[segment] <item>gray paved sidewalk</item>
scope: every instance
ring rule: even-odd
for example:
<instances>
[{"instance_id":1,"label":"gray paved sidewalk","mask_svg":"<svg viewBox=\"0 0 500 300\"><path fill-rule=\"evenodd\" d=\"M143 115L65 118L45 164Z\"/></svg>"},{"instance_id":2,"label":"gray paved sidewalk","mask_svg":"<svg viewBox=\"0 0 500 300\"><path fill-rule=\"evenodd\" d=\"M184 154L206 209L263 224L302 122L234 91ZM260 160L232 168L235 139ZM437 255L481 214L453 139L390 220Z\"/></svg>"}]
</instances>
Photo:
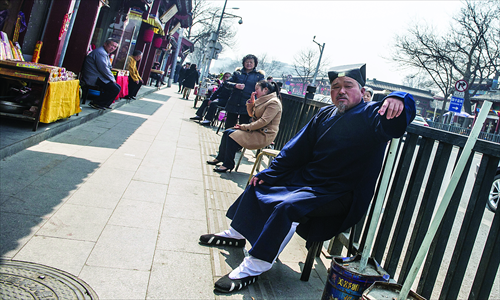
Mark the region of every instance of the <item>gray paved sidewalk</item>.
<instances>
[{"instance_id":1,"label":"gray paved sidewalk","mask_svg":"<svg viewBox=\"0 0 500 300\"><path fill-rule=\"evenodd\" d=\"M220 138L213 128L206 128L188 119L194 115L193 101L182 100L174 87L166 88L120 107L0 161L0 253L3 258L34 262L64 270L86 281L102 299L320 299L323 290L329 261L323 258L317 259L309 282L300 281L300 274L306 254L303 240L296 235L280 256L273 269L262 275L258 283L242 291L228 295L213 292L213 283L239 264L246 252L239 249L227 249L206 247L198 244L199 235L208 232L215 232L227 228L226 210L243 189L254 160L252 152L248 150L238 172L227 174L217 174L205 162L216 151Z\"/></svg>"}]
</instances>

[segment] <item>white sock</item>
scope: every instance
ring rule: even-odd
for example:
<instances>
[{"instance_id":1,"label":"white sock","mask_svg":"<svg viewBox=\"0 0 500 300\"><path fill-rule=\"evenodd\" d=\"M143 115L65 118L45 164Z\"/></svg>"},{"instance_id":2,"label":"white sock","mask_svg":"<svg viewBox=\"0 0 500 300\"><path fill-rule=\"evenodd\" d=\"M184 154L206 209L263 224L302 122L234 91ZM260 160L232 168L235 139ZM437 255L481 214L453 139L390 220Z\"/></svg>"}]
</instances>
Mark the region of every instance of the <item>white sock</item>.
<instances>
[{"instance_id":1,"label":"white sock","mask_svg":"<svg viewBox=\"0 0 500 300\"><path fill-rule=\"evenodd\" d=\"M244 239L246 238L234 229L231 226L229 229L219 233L214 234L217 236L218 236L230 238L239 239Z\"/></svg>"},{"instance_id":2,"label":"white sock","mask_svg":"<svg viewBox=\"0 0 500 300\"><path fill-rule=\"evenodd\" d=\"M245 257L243 262L235 269L229 274L229 279L239 279L250 276L257 276L270 269L277 258L275 258L272 264L268 262L249 255L250 256ZM287 235L283 241L280 247L277 257L285 247L292 237L299 223L294 222L291 227ZM234 229L230 228L235 232L238 233ZM227 229L224 233L228 231Z\"/></svg>"},{"instance_id":3,"label":"white sock","mask_svg":"<svg viewBox=\"0 0 500 300\"><path fill-rule=\"evenodd\" d=\"M250 276L256 276L272 268L272 263L267 262L254 257L250 255L244 258L243 262L235 269L229 274L229 279L239 279Z\"/></svg>"}]
</instances>

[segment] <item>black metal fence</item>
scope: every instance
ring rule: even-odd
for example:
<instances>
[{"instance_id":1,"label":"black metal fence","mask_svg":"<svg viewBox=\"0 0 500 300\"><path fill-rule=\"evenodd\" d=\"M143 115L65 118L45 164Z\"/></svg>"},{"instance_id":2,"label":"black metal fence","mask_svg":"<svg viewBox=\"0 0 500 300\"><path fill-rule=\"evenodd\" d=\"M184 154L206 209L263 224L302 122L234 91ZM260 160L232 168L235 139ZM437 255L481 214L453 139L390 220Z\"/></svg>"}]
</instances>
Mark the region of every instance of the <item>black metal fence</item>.
<instances>
[{"instance_id":1,"label":"black metal fence","mask_svg":"<svg viewBox=\"0 0 500 300\"><path fill-rule=\"evenodd\" d=\"M445 124L437 122L429 122L428 120L428 123L431 127L447 131L464 135L468 136L470 133L471 129L455 126L449 124ZM500 143L500 134L494 134L485 132L481 132L479 136L479 138L497 143Z\"/></svg>"},{"instance_id":2,"label":"black metal fence","mask_svg":"<svg viewBox=\"0 0 500 300\"><path fill-rule=\"evenodd\" d=\"M500 144L482 140L478 140L458 185L454 193L441 225L433 242L418 280L417 292L428 299L486 299L500 296L491 294L494 283L498 284L499 280L496 276L500 263L500 209L495 214L486 209L486 202L500 158ZM398 157L392 173L392 178L384 204L384 210L380 219L372 255L391 276L399 283L403 283L413 262L430 223L434 212L441 200L443 192L450 178L451 174L468 136L434 128L415 125L410 125L398 151ZM308 101L295 96L283 95L283 117L276 145L277 150L292 136L325 104ZM354 235L356 244L363 244L367 229L358 225L358 233Z\"/></svg>"}]
</instances>

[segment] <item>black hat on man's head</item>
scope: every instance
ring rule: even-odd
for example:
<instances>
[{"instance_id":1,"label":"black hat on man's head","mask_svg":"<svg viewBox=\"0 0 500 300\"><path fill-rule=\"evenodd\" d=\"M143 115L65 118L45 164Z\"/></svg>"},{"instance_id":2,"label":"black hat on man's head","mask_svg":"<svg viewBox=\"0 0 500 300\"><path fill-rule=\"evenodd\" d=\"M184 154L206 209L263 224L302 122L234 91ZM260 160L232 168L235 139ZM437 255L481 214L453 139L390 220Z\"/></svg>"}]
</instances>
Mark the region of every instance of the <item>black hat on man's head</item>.
<instances>
[{"instance_id":1,"label":"black hat on man's head","mask_svg":"<svg viewBox=\"0 0 500 300\"><path fill-rule=\"evenodd\" d=\"M346 76L354 79L362 86L364 86L366 81L366 64L355 64L339 66L333 68L328 71L328 75L331 84L336 78Z\"/></svg>"}]
</instances>

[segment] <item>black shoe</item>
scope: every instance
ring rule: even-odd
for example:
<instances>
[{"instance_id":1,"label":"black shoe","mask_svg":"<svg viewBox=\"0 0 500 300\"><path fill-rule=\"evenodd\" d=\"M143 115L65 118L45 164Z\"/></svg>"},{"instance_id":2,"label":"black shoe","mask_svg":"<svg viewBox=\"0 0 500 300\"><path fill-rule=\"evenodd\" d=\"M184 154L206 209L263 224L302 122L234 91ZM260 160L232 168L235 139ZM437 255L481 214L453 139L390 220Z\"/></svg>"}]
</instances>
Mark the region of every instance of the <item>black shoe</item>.
<instances>
[{"instance_id":1,"label":"black shoe","mask_svg":"<svg viewBox=\"0 0 500 300\"><path fill-rule=\"evenodd\" d=\"M122 97L127 100L131 100L132 99L131 96L127 95L128 96Z\"/></svg>"},{"instance_id":2,"label":"black shoe","mask_svg":"<svg viewBox=\"0 0 500 300\"><path fill-rule=\"evenodd\" d=\"M205 126L209 126L211 123L211 121L205 120L203 121L201 121L200 124Z\"/></svg>"},{"instance_id":3,"label":"black shoe","mask_svg":"<svg viewBox=\"0 0 500 300\"><path fill-rule=\"evenodd\" d=\"M228 293L235 291L238 291L245 287L249 286L249 285L254 283L258 280L258 276L250 276L239 279L231 279L229 278L229 274L226 274L226 275L222 277L216 282L214 286L216 290L221 292Z\"/></svg>"},{"instance_id":4,"label":"black shoe","mask_svg":"<svg viewBox=\"0 0 500 300\"><path fill-rule=\"evenodd\" d=\"M189 118L191 119L189 120L193 120L197 121L198 119L198 121L203 119L201 117L197 115L197 116Z\"/></svg>"},{"instance_id":5,"label":"black shoe","mask_svg":"<svg viewBox=\"0 0 500 300\"><path fill-rule=\"evenodd\" d=\"M88 104L91 108L101 110L105 110L105 108L92 102L91 102Z\"/></svg>"},{"instance_id":6,"label":"black shoe","mask_svg":"<svg viewBox=\"0 0 500 300\"><path fill-rule=\"evenodd\" d=\"M134 96L129 97L133 100L136 100L136 97Z\"/></svg>"},{"instance_id":7,"label":"black shoe","mask_svg":"<svg viewBox=\"0 0 500 300\"><path fill-rule=\"evenodd\" d=\"M207 161L207 164L212 165L216 165L220 163L221 162L215 159L212 161Z\"/></svg>"},{"instance_id":8,"label":"black shoe","mask_svg":"<svg viewBox=\"0 0 500 300\"><path fill-rule=\"evenodd\" d=\"M228 172L231 173L232 169L226 168L224 166L224 169L220 168L222 167L217 167L213 169L215 170L213 171L220 173L224 173Z\"/></svg>"},{"instance_id":9,"label":"black shoe","mask_svg":"<svg viewBox=\"0 0 500 300\"><path fill-rule=\"evenodd\" d=\"M217 236L213 234L207 234L200 236L200 243L205 245L220 246L244 247L246 243L246 239L237 239L218 236Z\"/></svg>"}]
</instances>

